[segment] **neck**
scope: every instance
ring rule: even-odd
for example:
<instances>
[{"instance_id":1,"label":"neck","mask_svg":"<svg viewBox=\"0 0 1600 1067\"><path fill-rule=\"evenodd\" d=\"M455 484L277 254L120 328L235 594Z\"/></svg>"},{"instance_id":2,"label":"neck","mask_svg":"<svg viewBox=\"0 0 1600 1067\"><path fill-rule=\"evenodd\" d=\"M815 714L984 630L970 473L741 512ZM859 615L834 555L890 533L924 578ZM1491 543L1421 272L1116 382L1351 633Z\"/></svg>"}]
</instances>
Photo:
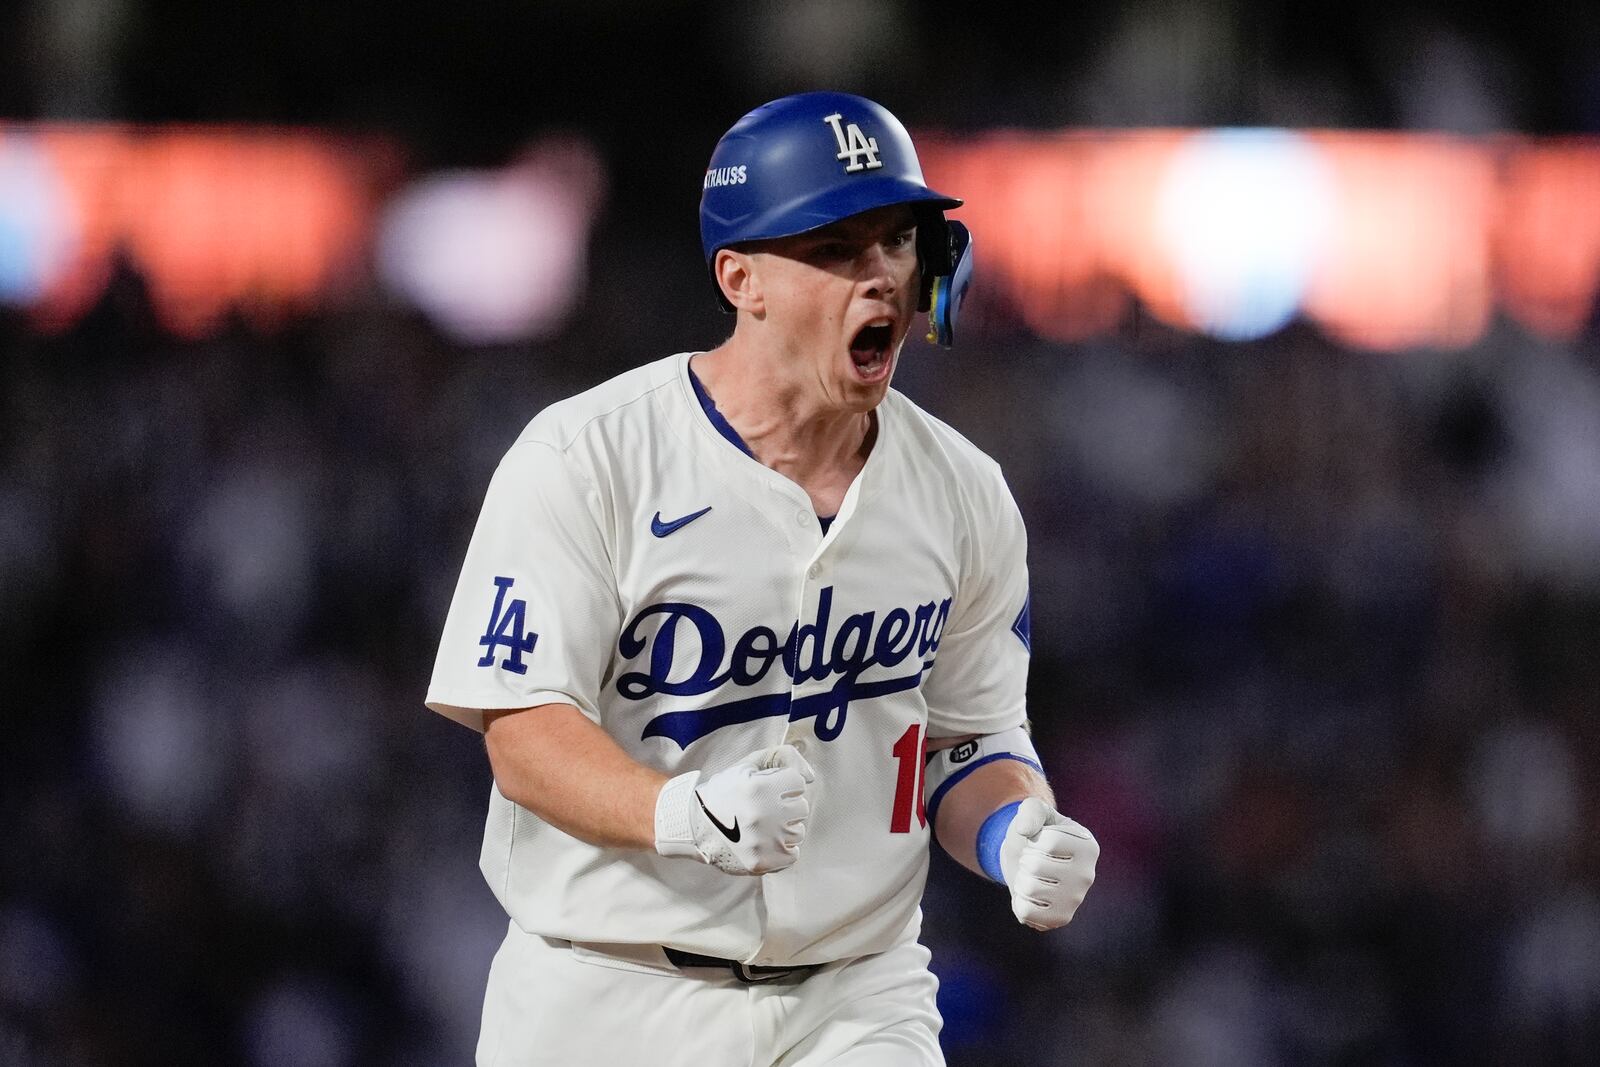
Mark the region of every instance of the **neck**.
<instances>
[{"instance_id":1,"label":"neck","mask_svg":"<svg viewBox=\"0 0 1600 1067\"><path fill-rule=\"evenodd\" d=\"M785 373L786 366L778 360L766 358L736 336L715 350L694 357L693 369L724 417L746 443L758 461L810 490L814 483L847 471L846 484L860 469L869 450L875 422L871 412L843 410L833 404L813 375Z\"/></svg>"}]
</instances>

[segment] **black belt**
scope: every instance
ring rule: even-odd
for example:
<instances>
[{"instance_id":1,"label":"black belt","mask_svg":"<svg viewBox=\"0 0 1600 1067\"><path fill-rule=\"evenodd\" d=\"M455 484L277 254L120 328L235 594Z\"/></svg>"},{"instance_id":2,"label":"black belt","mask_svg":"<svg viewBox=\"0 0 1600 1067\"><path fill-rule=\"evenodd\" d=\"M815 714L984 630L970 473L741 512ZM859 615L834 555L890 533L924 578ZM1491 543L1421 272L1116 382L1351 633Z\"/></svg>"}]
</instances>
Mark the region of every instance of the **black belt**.
<instances>
[{"instance_id":1,"label":"black belt","mask_svg":"<svg viewBox=\"0 0 1600 1067\"><path fill-rule=\"evenodd\" d=\"M712 968L728 970L740 981L746 984L755 984L778 981L788 978L801 979L820 969L821 965L783 966L748 965L739 961L697 954L664 947L664 952L668 961L678 968Z\"/></svg>"}]
</instances>

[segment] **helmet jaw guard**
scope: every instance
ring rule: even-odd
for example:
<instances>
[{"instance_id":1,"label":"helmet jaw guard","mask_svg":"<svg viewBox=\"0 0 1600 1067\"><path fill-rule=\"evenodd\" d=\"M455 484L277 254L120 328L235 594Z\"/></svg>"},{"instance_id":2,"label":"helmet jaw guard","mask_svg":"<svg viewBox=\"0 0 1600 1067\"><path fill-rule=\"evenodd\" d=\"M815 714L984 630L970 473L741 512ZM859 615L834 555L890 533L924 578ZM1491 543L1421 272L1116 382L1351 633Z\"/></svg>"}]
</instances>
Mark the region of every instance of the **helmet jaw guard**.
<instances>
[{"instance_id":1,"label":"helmet jaw guard","mask_svg":"<svg viewBox=\"0 0 1600 1067\"><path fill-rule=\"evenodd\" d=\"M929 312L929 331L926 340L946 348L953 347L956 321L969 289L974 264L970 231L963 223L952 221L945 224L946 231L948 271L934 274L924 288L926 299L918 308Z\"/></svg>"},{"instance_id":2,"label":"helmet jaw guard","mask_svg":"<svg viewBox=\"0 0 1600 1067\"><path fill-rule=\"evenodd\" d=\"M894 114L873 101L847 93L815 92L781 98L747 113L719 141L706 172L700 211L702 244L708 270L714 267L716 251L738 244L805 233L863 212L896 204L912 204L918 223L918 248L922 279L918 310L933 310L939 278L951 280L968 244L963 226L959 242L942 212L963 202L927 188L909 135ZM944 286L958 300L948 304L948 326L935 331L947 346L955 310L966 287L965 279L958 287ZM720 305L732 311L713 275L712 280Z\"/></svg>"}]
</instances>

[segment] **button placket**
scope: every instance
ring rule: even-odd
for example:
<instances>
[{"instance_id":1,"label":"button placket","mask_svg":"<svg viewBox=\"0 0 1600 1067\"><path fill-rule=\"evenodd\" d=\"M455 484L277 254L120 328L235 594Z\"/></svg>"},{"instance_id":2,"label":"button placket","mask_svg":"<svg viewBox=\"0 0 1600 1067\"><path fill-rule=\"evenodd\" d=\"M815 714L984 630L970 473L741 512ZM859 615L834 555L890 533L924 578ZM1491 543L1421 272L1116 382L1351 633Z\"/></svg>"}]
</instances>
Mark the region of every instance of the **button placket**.
<instances>
[{"instance_id":1,"label":"button placket","mask_svg":"<svg viewBox=\"0 0 1600 1067\"><path fill-rule=\"evenodd\" d=\"M811 580L821 571L821 564L814 559L807 567L800 582L799 599L800 608L795 624L797 634L802 627L816 623L820 607L820 591L817 583ZM810 717L787 722L783 743L791 744L803 752L806 739L815 739L814 721ZM790 701L796 701L819 690L822 686L816 682L790 678ZM795 669L799 672L801 651L797 644L794 654ZM825 635L818 634L818 641Z\"/></svg>"}]
</instances>

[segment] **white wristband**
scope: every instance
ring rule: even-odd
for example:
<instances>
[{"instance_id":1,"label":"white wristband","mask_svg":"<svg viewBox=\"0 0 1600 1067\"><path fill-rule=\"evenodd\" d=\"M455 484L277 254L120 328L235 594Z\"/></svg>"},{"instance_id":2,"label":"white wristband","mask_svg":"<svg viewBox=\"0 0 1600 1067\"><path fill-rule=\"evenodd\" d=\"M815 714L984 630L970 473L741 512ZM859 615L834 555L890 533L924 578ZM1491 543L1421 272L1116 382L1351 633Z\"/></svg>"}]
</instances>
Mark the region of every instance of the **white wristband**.
<instances>
[{"instance_id":1,"label":"white wristband","mask_svg":"<svg viewBox=\"0 0 1600 1067\"><path fill-rule=\"evenodd\" d=\"M991 734L981 735L969 741L930 754L924 775L924 793L926 800L926 813L929 824L934 826L939 806L947 792L978 767L1002 759L1018 760L1044 775L1037 753L1025 728L1019 726Z\"/></svg>"},{"instance_id":2,"label":"white wristband","mask_svg":"<svg viewBox=\"0 0 1600 1067\"><path fill-rule=\"evenodd\" d=\"M700 778L700 771L694 770L671 779L660 789L655 810L655 847L659 855L670 857L704 858L695 843L693 813L699 802L695 790Z\"/></svg>"}]
</instances>

